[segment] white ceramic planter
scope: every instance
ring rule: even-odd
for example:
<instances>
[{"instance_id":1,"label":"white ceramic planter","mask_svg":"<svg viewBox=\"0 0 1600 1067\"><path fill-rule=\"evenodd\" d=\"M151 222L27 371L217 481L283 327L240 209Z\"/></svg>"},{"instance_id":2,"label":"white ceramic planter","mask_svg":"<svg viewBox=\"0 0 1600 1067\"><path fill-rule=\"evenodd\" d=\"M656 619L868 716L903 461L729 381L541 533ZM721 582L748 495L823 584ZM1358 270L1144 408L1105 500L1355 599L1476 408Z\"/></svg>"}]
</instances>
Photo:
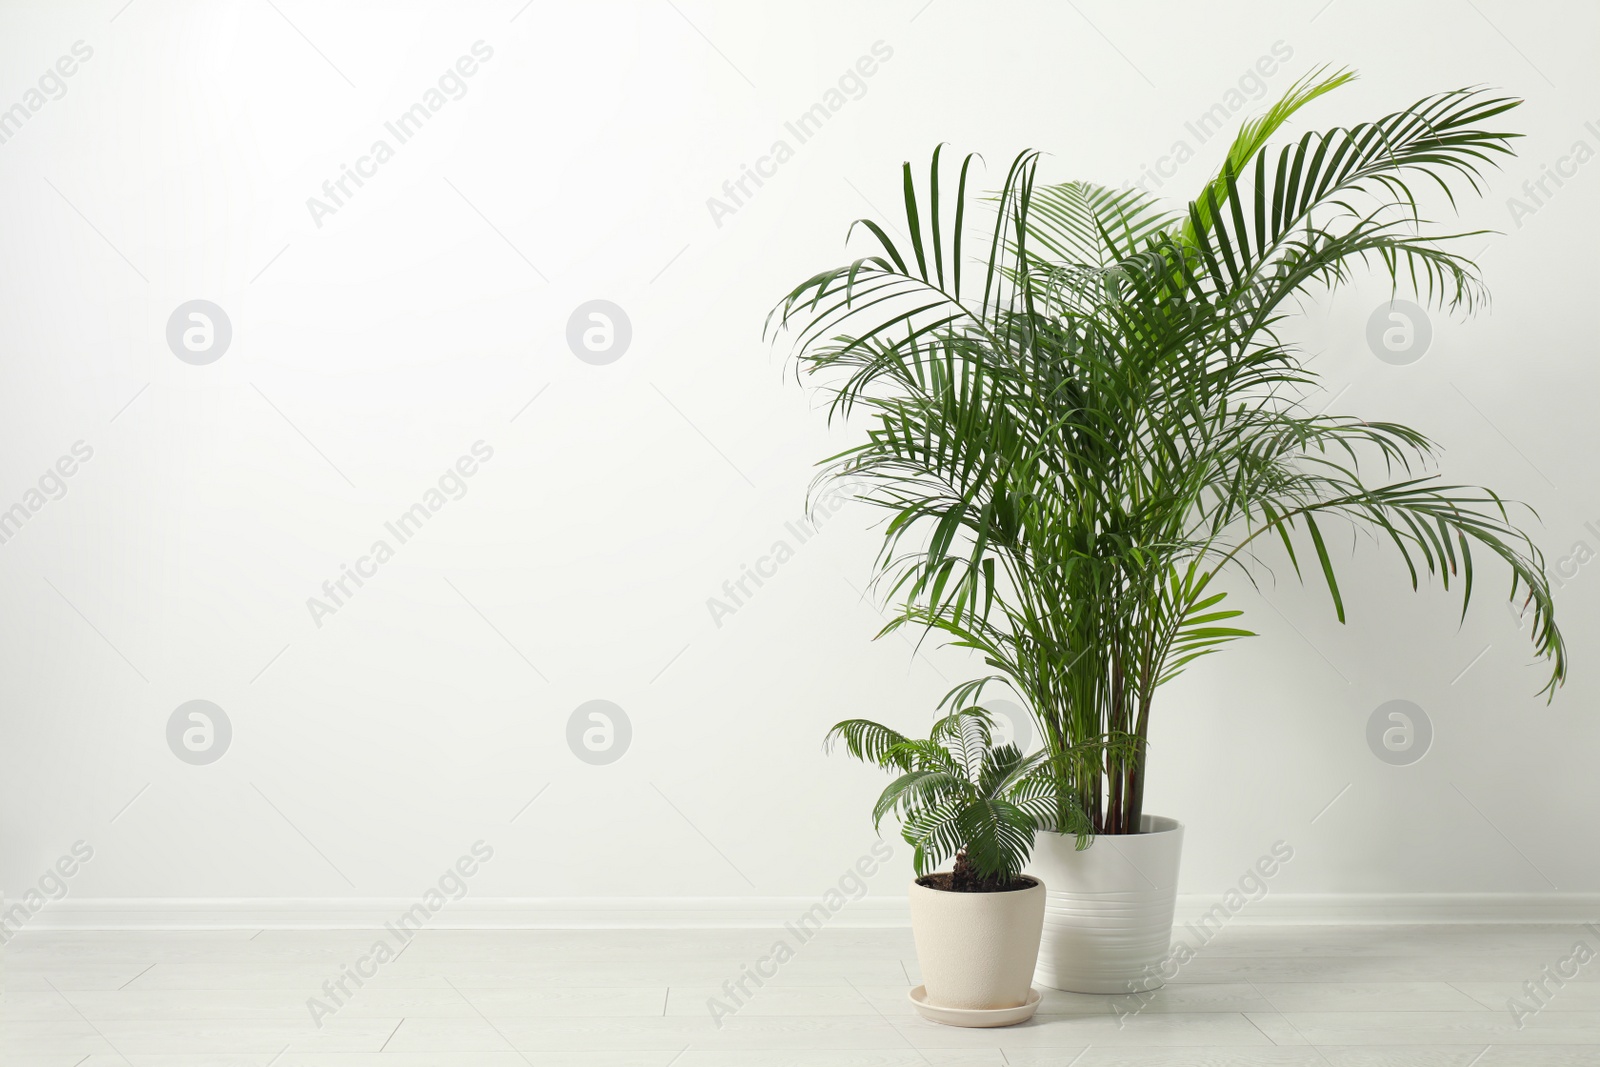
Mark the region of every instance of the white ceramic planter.
<instances>
[{"instance_id":1,"label":"white ceramic planter","mask_svg":"<svg viewBox=\"0 0 1600 1067\"><path fill-rule=\"evenodd\" d=\"M1042 985L1080 993L1121 994L1160 987L1160 965L1170 949L1183 830L1177 820L1144 814L1142 834L1097 836L1087 850L1076 851L1074 837L1041 832L1037 837L1031 868L1048 886L1042 939L1035 978Z\"/></svg>"},{"instance_id":2,"label":"white ceramic planter","mask_svg":"<svg viewBox=\"0 0 1600 1067\"><path fill-rule=\"evenodd\" d=\"M942 1008L974 1010L1014 1009L1028 1004L1045 912L1046 888L1035 876L1033 886L1021 890L987 893L946 892L911 882L910 909L917 954L929 1002Z\"/></svg>"}]
</instances>

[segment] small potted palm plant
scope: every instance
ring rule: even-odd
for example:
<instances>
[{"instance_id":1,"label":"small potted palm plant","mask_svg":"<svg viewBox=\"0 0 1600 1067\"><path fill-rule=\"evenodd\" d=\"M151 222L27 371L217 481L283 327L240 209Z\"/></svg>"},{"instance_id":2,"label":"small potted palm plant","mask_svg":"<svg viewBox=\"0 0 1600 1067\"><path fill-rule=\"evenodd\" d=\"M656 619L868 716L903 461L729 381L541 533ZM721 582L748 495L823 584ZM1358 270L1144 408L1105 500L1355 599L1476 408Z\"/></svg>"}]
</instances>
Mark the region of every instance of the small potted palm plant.
<instances>
[{"instance_id":1,"label":"small potted palm plant","mask_svg":"<svg viewBox=\"0 0 1600 1067\"><path fill-rule=\"evenodd\" d=\"M898 774L873 807L875 829L891 813L900 820L903 838L912 846L916 876L909 889L913 932L924 983L909 993L918 1010L934 1021L966 1026L1003 1026L1027 1020L1038 1007L1039 994L1031 988L1045 910L1044 884L1023 872L1039 825L1060 825L1087 834L1090 827L1080 811L1063 810L1059 781L1075 772L1068 759L1081 759L1078 752L1023 754L1014 744L994 744L994 720L985 709L974 707L939 718L926 739L913 739L878 723L859 719L840 722L829 732L825 746L841 739L852 756ZM937 869L953 859L950 871Z\"/></svg>"},{"instance_id":2,"label":"small potted palm plant","mask_svg":"<svg viewBox=\"0 0 1600 1067\"><path fill-rule=\"evenodd\" d=\"M1249 634L1225 597L1256 580L1272 558L1323 583L1339 621L1347 617L1328 532L1370 532L1405 563L1412 588L1435 576L1468 607L1483 562L1495 562L1549 672L1543 692L1552 696L1566 675L1566 657L1541 553L1494 490L1438 481L1433 442L1408 426L1326 412L1316 370L1291 341L1294 308L1371 267L1435 306L1468 312L1486 295L1475 265L1456 249L1483 231L1449 232L1423 213L1483 189L1487 171L1518 136L1495 127L1520 101L1477 88L1438 93L1382 118L1269 144L1285 120L1354 76L1314 72L1239 131L1214 178L1174 212L1138 189L1037 181L1038 153L1019 154L997 195L972 195L968 155L952 190L937 149L922 189L906 164L902 224L862 222L876 250L803 281L774 310L777 328L793 331L797 368L830 395L829 417L866 421L865 439L825 462L821 480L847 479L856 499L888 513L876 579L895 602L888 626L938 632L982 657L990 671L951 690L946 707L971 707L992 684L1025 701L1049 757L1100 744L1094 767L1055 779L1060 811L1083 812L1094 841L1057 822L1040 835L1031 868L1047 882L1050 902L1036 978L1078 992L1119 993L1151 987L1170 942L1183 826L1144 810L1147 753L1158 690L1197 659Z\"/></svg>"}]
</instances>

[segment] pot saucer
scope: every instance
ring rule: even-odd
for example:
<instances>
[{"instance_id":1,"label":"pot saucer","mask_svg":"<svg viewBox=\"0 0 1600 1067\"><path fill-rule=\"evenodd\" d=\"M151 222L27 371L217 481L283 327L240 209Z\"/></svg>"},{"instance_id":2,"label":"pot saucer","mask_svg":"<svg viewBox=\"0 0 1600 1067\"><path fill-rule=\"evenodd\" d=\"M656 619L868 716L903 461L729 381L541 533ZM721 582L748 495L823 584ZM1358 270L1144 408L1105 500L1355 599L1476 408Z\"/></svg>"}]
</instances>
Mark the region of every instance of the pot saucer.
<instances>
[{"instance_id":1,"label":"pot saucer","mask_svg":"<svg viewBox=\"0 0 1600 1067\"><path fill-rule=\"evenodd\" d=\"M1035 1014L1041 1001L1041 992L1037 989L1030 989L1026 1002L1021 1006L996 1009L966 1009L942 1007L928 1002L925 985L918 985L909 991L908 996L919 1014L931 1021L947 1025L967 1027L1001 1027L1017 1024L1028 1020Z\"/></svg>"}]
</instances>

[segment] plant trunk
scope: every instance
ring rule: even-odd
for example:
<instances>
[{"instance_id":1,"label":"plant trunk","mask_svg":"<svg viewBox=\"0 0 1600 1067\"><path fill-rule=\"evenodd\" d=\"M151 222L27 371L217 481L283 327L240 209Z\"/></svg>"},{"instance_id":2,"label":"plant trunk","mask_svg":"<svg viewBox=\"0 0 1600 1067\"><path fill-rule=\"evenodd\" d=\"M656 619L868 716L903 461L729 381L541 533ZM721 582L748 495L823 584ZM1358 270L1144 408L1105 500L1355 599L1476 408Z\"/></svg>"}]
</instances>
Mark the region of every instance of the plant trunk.
<instances>
[{"instance_id":1,"label":"plant trunk","mask_svg":"<svg viewBox=\"0 0 1600 1067\"><path fill-rule=\"evenodd\" d=\"M957 853L951 879L951 889L958 892L969 892L978 891L982 888L985 881L972 866L965 851L961 850Z\"/></svg>"},{"instance_id":2,"label":"plant trunk","mask_svg":"<svg viewBox=\"0 0 1600 1067\"><path fill-rule=\"evenodd\" d=\"M973 867L964 849L957 853L951 875L950 890L957 892L997 892L1013 887L1013 881L1000 876L984 875Z\"/></svg>"},{"instance_id":3,"label":"plant trunk","mask_svg":"<svg viewBox=\"0 0 1600 1067\"><path fill-rule=\"evenodd\" d=\"M1135 729L1136 745L1128 778L1128 792L1127 809L1130 826L1129 833L1141 832L1142 824L1144 773L1147 750L1147 738L1148 722L1151 699L1149 693L1141 696L1139 713Z\"/></svg>"},{"instance_id":4,"label":"plant trunk","mask_svg":"<svg viewBox=\"0 0 1600 1067\"><path fill-rule=\"evenodd\" d=\"M1115 834L1125 833L1125 764L1120 754L1112 753L1108 760L1108 805L1106 833ZM1108 733L1125 730L1124 695L1124 677L1120 650L1112 650L1112 670L1107 721Z\"/></svg>"}]
</instances>

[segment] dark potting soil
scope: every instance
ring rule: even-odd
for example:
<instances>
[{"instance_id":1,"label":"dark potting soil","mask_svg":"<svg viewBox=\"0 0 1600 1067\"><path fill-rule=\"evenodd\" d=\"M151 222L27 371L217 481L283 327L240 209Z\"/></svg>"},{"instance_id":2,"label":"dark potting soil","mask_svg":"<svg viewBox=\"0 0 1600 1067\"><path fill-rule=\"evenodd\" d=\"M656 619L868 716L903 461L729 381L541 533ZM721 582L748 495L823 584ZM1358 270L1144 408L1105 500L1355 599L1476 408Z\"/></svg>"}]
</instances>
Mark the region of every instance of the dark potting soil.
<instances>
[{"instance_id":1,"label":"dark potting soil","mask_svg":"<svg viewBox=\"0 0 1600 1067\"><path fill-rule=\"evenodd\" d=\"M948 892L980 893L1011 892L1029 889L1038 884L1035 879L1025 877L1003 884L991 881L982 881L968 878L957 882L953 872L938 872L917 878L917 883L927 888Z\"/></svg>"}]
</instances>

